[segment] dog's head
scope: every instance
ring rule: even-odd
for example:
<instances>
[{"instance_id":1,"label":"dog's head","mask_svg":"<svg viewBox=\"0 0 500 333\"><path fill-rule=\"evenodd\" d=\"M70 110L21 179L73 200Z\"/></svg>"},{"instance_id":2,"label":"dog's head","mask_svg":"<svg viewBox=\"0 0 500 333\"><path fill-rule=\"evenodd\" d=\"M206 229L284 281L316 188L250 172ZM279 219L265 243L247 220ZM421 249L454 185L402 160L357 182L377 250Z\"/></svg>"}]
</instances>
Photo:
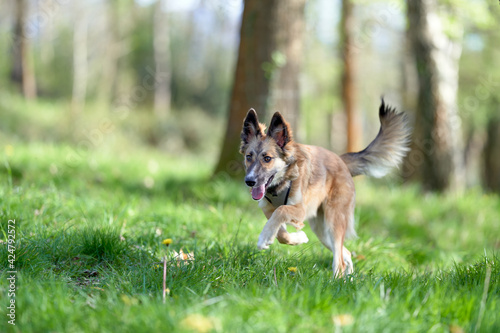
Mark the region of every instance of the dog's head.
<instances>
[{"instance_id":1,"label":"dog's head","mask_svg":"<svg viewBox=\"0 0 500 333\"><path fill-rule=\"evenodd\" d=\"M244 121L241 136L241 140L240 153L244 155L246 172L245 183L252 188L252 198L255 200L261 200L269 187L276 186L281 182L289 164L290 150L289 148L292 140L292 134L288 124L278 111L273 116L267 133L265 133L265 126L259 123L256 110L250 109Z\"/></svg>"}]
</instances>

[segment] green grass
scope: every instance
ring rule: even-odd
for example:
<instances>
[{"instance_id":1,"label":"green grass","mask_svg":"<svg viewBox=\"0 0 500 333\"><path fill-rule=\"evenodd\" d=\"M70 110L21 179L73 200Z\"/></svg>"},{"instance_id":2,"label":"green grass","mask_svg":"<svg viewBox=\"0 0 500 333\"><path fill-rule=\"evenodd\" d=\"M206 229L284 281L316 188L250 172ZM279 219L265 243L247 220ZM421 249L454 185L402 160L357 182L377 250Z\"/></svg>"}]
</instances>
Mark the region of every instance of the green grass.
<instances>
[{"instance_id":1,"label":"green grass","mask_svg":"<svg viewBox=\"0 0 500 333\"><path fill-rule=\"evenodd\" d=\"M307 225L305 230L311 241L296 248L273 244L270 251L256 251L256 240L266 220L241 183L221 179L209 180L211 165L201 158L162 154L156 151L136 148L117 150L103 148L85 152L64 144L15 142L12 146L1 146L0 187L0 257L2 261L0 277L0 331L5 332L306 332L428 332L500 332L500 270L498 252L500 245L500 197L472 190L462 195L423 194L415 186L396 186L387 181L373 183L363 179L357 181L357 229L360 237L346 244L354 254L355 274L348 280L332 279L331 255L318 241ZM8 325L7 222L16 219L16 326ZM161 259L167 252L161 240L171 238L166 286L171 290L164 305L162 301L162 274ZM194 261L179 264L171 254L180 250L194 253ZM68 156L81 156L77 163L68 163Z\"/></svg>"}]
</instances>

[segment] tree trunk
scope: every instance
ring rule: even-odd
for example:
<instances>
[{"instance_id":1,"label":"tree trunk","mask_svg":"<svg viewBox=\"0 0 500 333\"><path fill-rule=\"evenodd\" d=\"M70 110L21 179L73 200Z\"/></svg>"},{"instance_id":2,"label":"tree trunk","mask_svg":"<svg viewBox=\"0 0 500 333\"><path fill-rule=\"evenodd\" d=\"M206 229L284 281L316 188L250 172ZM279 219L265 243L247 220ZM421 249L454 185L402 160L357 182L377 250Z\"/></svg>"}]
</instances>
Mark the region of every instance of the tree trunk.
<instances>
[{"instance_id":1,"label":"tree trunk","mask_svg":"<svg viewBox=\"0 0 500 333\"><path fill-rule=\"evenodd\" d=\"M15 84L19 85L25 98L30 99L36 98L37 92L35 76L32 55L30 51L30 41L33 36L30 35L26 28L26 21L28 13L28 5L26 0L16 0L15 5L14 38L12 48L12 60L11 79Z\"/></svg>"},{"instance_id":2,"label":"tree trunk","mask_svg":"<svg viewBox=\"0 0 500 333\"><path fill-rule=\"evenodd\" d=\"M170 111L171 98L170 83L171 79L170 58L170 48L169 27L168 16L166 10L166 0L157 0L155 5L154 22L154 55L156 67L155 76L154 112L159 121L165 121Z\"/></svg>"},{"instance_id":3,"label":"tree trunk","mask_svg":"<svg viewBox=\"0 0 500 333\"><path fill-rule=\"evenodd\" d=\"M359 113L357 108L356 79L356 70L354 43L355 18L353 14L353 4L351 0L342 0L341 33L341 42L343 66L343 70L341 82L342 88L342 101L345 109L347 130L347 152L354 152L362 149L362 128Z\"/></svg>"},{"instance_id":4,"label":"tree trunk","mask_svg":"<svg viewBox=\"0 0 500 333\"><path fill-rule=\"evenodd\" d=\"M86 97L88 73L87 48L88 21L86 8L87 4L85 1L79 0L74 2L74 24L73 47L73 79L72 102L72 113L77 114L84 110Z\"/></svg>"},{"instance_id":5,"label":"tree trunk","mask_svg":"<svg viewBox=\"0 0 500 333\"><path fill-rule=\"evenodd\" d=\"M292 124L296 129L299 106L299 86L298 77L301 59L302 42L301 37L304 26L303 15L305 0L282 1L278 0L249 0L245 1L240 34L240 42L232 93L229 108L229 117L226 129L226 133L217 167L214 173L224 173L228 176L234 178L241 176L243 172L242 158L239 154L240 136L243 120L249 108L255 108L261 121L267 121L268 111L272 105L274 112L278 108Z\"/></svg>"},{"instance_id":6,"label":"tree trunk","mask_svg":"<svg viewBox=\"0 0 500 333\"><path fill-rule=\"evenodd\" d=\"M226 131L218 163L215 170L215 174L223 173L233 178L240 176L243 170L242 159L239 154L240 136L243 119L250 108L255 108L261 120L266 119L270 82L270 74L264 70L266 65L272 64L272 53L276 45L272 37L273 29L277 26L273 24L276 17L277 5L278 0L249 0L245 1L240 33L240 41L232 93L230 101Z\"/></svg>"},{"instance_id":7,"label":"tree trunk","mask_svg":"<svg viewBox=\"0 0 500 333\"><path fill-rule=\"evenodd\" d=\"M305 0L288 0L286 1L278 1L273 31L275 35L276 50L273 54L274 72L272 73L271 94L269 109L271 112L280 111L293 128L296 140L300 135L300 130L298 121L300 113L300 90L299 77L302 60L303 46L303 33L305 25L304 16L304 12ZM284 63L280 63L276 57L281 57Z\"/></svg>"},{"instance_id":8,"label":"tree trunk","mask_svg":"<svg viewBox=\"0 0 500 333\"><path fill-rule=\"evenodd\" d=\"M436 12L437 8L436 0L407 1L408 9L409 33L418 75L418 82L419 88L414 138L406 167L413 168L415 177L422 182L424 188L428 190L457 190L462 188L464 177L462 136L460 119L458 115L457 99L458 79L458 63L461 52L461 46L459 42L451 40L444 34L439 17Z\"/></svg>"}]
</instances>

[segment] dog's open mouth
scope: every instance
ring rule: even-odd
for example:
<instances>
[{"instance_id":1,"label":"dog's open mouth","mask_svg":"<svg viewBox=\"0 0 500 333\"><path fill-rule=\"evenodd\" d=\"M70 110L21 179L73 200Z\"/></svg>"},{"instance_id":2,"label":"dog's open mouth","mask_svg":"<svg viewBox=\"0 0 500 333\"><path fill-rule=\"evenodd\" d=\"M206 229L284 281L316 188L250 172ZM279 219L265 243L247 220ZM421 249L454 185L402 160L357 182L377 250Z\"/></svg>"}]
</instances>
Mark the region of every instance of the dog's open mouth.
<instances>
[{"instance_id":1,"label":"dog's open mouth","mask_svg":"<svg viewBox=\"0 0 500 333\"><path fill-rule=\"evenodd\" d=\"M251 191L252 197L255 200L261 200L264 196L267 188L271 183L274 178L274 175L272 175L265 184L258 186L254 186Z\"/></svg>"}]
</instances>

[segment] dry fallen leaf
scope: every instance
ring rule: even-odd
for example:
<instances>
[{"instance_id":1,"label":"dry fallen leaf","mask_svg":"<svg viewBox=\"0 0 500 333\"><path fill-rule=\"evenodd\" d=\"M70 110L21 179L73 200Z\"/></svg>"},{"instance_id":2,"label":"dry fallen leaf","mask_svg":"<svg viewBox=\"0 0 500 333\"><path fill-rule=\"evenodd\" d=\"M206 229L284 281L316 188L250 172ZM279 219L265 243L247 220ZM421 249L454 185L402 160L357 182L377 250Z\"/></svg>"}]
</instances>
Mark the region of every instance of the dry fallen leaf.
<instances>
[{"instance_id":1,"label":"dry fallen leaf","mask_svg":"<svg viewBox=\"0 0 500 333\"><path fill-rule=\"evenodd\" d=\"M188 264L188 261L192 261L196 258L194 258L194 253L192 252L185 253L181 248L177 253L174 249L172 252L173 258L177 260L177 264L179 267L181 260L184 264Z\"/></svg>"}]
</instances>

